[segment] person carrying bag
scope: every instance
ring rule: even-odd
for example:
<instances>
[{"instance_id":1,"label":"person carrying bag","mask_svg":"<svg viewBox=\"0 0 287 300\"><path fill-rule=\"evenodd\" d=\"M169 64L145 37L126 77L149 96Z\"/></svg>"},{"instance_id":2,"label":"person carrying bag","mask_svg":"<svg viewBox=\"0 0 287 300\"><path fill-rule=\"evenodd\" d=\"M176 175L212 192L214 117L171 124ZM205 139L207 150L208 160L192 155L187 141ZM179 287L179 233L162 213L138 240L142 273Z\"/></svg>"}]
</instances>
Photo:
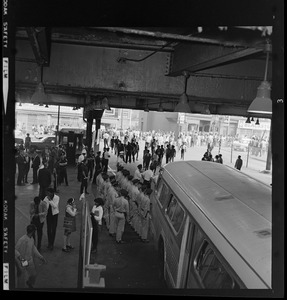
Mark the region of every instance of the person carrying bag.
<instances>
[{"instance_id":1,"label":"person carrying bag","mask_svg":"<svg viewBox=\"0 0 287 300\"><path fill-rule=\"evenodd\" d=\"M72 246L70 241L71 233L76 231L76 216L78 213L77 209L75 205L75 199L73 198L69 198L71 199L68 199L66 208L65 213L64 221L63 225L64 229L64 245L62 249L63 252L70 252L70 251L75 248Z\"/></svg>"}]
</instances>

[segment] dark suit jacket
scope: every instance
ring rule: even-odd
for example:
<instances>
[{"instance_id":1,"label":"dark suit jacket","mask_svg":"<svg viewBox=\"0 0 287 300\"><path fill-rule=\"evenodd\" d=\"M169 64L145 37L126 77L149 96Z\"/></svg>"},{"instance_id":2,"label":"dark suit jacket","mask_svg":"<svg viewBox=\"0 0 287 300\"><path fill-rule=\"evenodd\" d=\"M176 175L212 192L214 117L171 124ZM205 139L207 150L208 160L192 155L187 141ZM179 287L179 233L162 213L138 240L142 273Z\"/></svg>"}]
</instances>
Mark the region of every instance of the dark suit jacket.
<instances>
[{"instance_id":1,"label":"dark suit jacket","mask_svg":"<svg viewBox=\"0 0 287 300\"><path fill-rule=\"evenodd\" d=\"M40 186L43 187L49 187L51 183L51 175L50 171L46 168L43 168L39 170L38 175L38 181Z\"/></svg>"},{"instance_id":2,"label":"dark suit jacket","mask_svg":"<svg viewBox=\"0 0 287 300\"><path fill-rule=\"evenodd\" d=\"M40 158L38 155L34 157L32 164L32 168L38 169L40 165Z\"/></svg>"}]
</instances>

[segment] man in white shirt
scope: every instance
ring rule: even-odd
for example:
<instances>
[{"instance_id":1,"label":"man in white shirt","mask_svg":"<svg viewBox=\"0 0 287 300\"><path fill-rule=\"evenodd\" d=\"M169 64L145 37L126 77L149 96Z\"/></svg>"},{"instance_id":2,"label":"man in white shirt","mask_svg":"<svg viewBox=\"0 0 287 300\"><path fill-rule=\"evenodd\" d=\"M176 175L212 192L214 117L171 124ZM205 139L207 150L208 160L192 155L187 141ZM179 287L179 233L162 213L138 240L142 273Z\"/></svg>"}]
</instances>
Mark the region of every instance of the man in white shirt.
<instances>
[{"instance_id":1,"label":"man in white shirt","mask_svg":"<svg viewBox=\"0 0 287 300\"><path fill-rule=\"evenodd\" d=\"M153 171L151 166L150 169L147 170L142 173L143 183L145 185L149 188L151 187L151 181L153 177Z\"/></svg>"},{"instance_id":2,"label":"man in white shirt","mask_svg":"<svg viewBox=\"0 0 287 300\"><path fill-rule=\"evenodd\" d=\"M103 136L104 140L104 148L108 148L109 146L109 139L110 137L108 133L106 131Z\"/></svg>"},{"instance_id":3,"label":"man in white shirt","mask_svg":"<svg viewBox=\"0 0 287 300\"><path fill-rule=\"evenodd\" d=\"M47 247L48 249L53 250L54 243L55 239L58 220L59 208L59 196L55 195L54 192L53 188L48 188L46 192L47 196L43 200L47 207L47 211L48 211L46 219L47 225L48 246Z\"/></svg>"},{"instance_id":4,"label":"man in white shirt","mask_svg":"<svg viewBox=\"0 0 287 300\"><path fill-rule=\"evenodd\" d=\"M125 163L123 157L124 159L124 151L120 151L119 156L117 158L117 170L119 170L119 167L123 167L127 164Z\"/></svg>"},{"instance_id":5,"label":"man in white shirt","mask_svg":"<svg viewBox=\"0 0 287 300\"><path fill-rule=\"evenodd\" d=\"M78 170L77 179L80 183L82 181L82 177L81 174L82 176L81 164L84 160L86 157L86 151L84 151L84 148L81 154L78 158L78 164L77 162Z\"/></svg>"},{"instance_id":6,"label":"man in white shirt","mask_svg":"<svg viewBox=\"0 0 287 300\"><path fill-rule=\"evenodd\" d=\"M35 268L34 258L37 258L41 260L45 263L47 263L46 262L45 258L41 255L35 246L35 243L33 237L34 232L35 234L36 226L32 224L31 224L26 227L26 234L21 237L17 242L15 247L15 251L17 255L17 259L21 260L22 259L27 262L28 262L28 265L24 268L27 273L27 279L26 284L29 288L33 288L36 281L37 273L36 266Z\"/></svg>"},{"instance_id":7,"label":"man in white shirt","mask_svg":"<svg viewBox=\"0 0 287 300\"><path fill-rule=\"evenodd\" d=\"M143 181L142 174L142 164L140 164L136 167L138 168L135 170L133 179L137 179L141 182Z\"/></svg>"}]
</instances>

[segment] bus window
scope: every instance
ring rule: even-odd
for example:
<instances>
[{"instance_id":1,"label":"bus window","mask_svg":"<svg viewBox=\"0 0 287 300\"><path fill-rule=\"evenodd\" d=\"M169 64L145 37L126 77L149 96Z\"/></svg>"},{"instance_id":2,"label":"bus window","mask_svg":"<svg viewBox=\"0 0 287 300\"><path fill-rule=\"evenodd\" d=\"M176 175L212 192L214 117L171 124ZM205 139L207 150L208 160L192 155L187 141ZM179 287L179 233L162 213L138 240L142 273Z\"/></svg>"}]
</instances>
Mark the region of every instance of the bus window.
<instances>
[{"instance_id":1,"label":"bus window","mask_svg":"<svg viewBox=\"0 0 287 300\"><path fill-rule=\"evenodd\" d=\"M172 216L176 208L177 201L175 201L177 200L173 197L172 196L168 204L166 212L168 217L169 217L170 221L172 218Z\"/></svg>"},{"instance_id":2,"label":"bus window","mask_svg":"<svg viewBox=\"0 0 287 300\"><path fill-rule=\"evenodd\" d=\"M163 182L162 178L159 178L157 185L156 191L156 195L159 200L161 193L161 192L163 188Z\"/></svg>"},{"instance_id":3,"label":"bus window","mask_svg":"<svg viewBox=\"0 0 287 300\"><path fill-rule=\"evenodd\" d=\"M168 205L166 213L172 224L176 232L178 232L183 221L184 217L184 211L180 205L175 197L171 197L171 199Z\"/></svg>"},{"instance_id":4,"label":"bus window","mask_svg":"<svg viewBox=\"0 0 287 300\"><path fill-rule=\"evenodd\" d=\"M159 202L160 202L163 207L168 200L169 196L169 189L163 182L163 185L160 196L159 197Z\"/></svg>"},{"instance_id":5,"label":"bus window","mask_svg":"<svg viewBox=\"0 0 287 300\"><path fill-rule=\"evenodd\" d=\"M222 263L220 262L215 253L206 240L204 242L198 255L196 266L197 273L204 287L204 288L219 289L228 289L239 288L239 286L228 273Z\"/></svg>"}]
</instances>

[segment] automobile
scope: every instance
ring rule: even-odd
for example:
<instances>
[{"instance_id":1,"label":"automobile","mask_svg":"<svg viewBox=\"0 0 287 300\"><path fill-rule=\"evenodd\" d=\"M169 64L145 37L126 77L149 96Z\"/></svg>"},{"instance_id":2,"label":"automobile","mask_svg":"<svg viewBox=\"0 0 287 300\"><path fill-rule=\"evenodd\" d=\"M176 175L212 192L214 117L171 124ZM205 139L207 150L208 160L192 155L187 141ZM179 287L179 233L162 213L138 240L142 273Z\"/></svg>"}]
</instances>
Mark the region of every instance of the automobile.
<instances>
[{"instance_id":1,"label":"automobile","mask_svg":"<svg viewBox=\"0 0 287 300\"><path fill-rule=\"evenodd\" d=\"M45 149L46 148L51 148L52 146L56 146L56 137L51 135L47 135L49 136L45 136L37 141L38 140L32 140L30 146L30 150L36 150L41 151Z\"/></svg>"},{"instance_id":2,"label":"automobile","mask_svg":"<svg viewBox=\"0 0 287 300\"><path fill-rule=\"evenodd\" d=\"M236 151L240 151L247 152L248 150L249 145L250 141L250 139L241 139L243 140L238 141L240 140L235 140L233 143L233 150Z\"/></svg>"},{"instance_id":3,"label":"automobile","mask_svg":"<svg viewBox=\"0 0 287 300\"><path fill-rule=\"evenodd\" d=\"M15 148L17 148L18 149L21 144L24 145L24 139L21 137L15 137L14 141L15 139Z\"/></svg>"}]
</instances>

